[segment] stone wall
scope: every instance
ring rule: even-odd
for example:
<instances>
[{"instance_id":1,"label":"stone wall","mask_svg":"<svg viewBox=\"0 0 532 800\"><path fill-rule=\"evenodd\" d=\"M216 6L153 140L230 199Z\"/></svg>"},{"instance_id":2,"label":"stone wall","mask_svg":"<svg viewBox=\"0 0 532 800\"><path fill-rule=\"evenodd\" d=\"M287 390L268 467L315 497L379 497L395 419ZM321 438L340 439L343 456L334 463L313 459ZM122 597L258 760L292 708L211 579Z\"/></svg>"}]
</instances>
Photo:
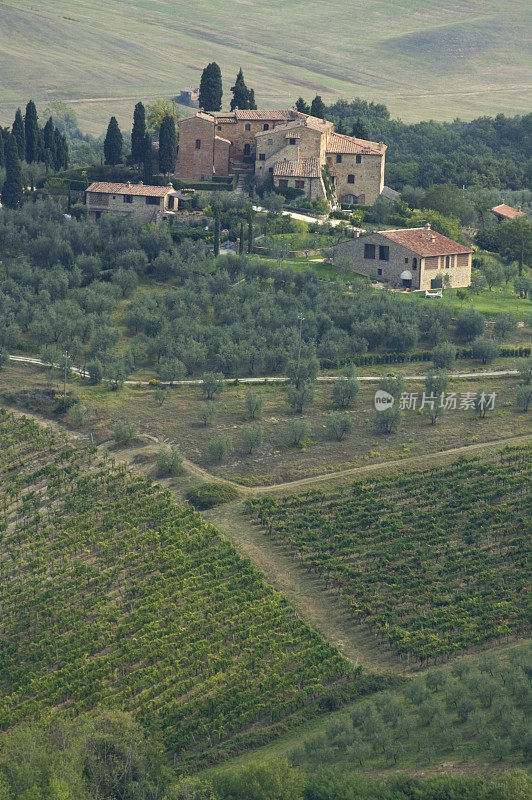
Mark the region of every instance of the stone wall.
<instances>
[{"instance_id":1,"label":"stone wall","mask_svg":"<svg viewBox=\"0 0 532 800\"><path fill-rule=\"evenodd\" d=\"M356 163L356 154L341 154L341 162L337 162L337 154L327 153L327 160L331 173L336 176L336 194L341 203L346 195L355 195L361 203L373 205L379 196L384 185L384 165L385 159L384 155L377 155L361 154L360 163ZM354 175L354 183L349 183L348 175Z\"/></svg>"},{"instance_id":2,"label":"stone wall","mask_svg":"<svg viewBox=\"0 0 532 800\"><path fill-rule=\"evenodd\" d=\"M182 120L180 127L179 148L175 171L175 177L182 180L212 180L215 158L214 125L206 119L197 116ZM228 174L220 172L216 174Z\"/></svg>"},{"instance_id":3,"label":"stone wall","mask_svg":"<svg viewBox=\"0 0 532 800\"><path fill-rule=\"evenodd\" d=\"M131 202L126 202L124 194L111 195L96 193L87 193L87 205L89 216L96 216L103 211L105 213L109 212L135 218L143 222L154 222L161 212L168 207L168 195L164 198L159 197L149 198L150 203L146 203L147 197L131 195ZM174 202L177 204L177 197ZM176 205L174 210L178 210Z\"/></svg>"}]
</instances>

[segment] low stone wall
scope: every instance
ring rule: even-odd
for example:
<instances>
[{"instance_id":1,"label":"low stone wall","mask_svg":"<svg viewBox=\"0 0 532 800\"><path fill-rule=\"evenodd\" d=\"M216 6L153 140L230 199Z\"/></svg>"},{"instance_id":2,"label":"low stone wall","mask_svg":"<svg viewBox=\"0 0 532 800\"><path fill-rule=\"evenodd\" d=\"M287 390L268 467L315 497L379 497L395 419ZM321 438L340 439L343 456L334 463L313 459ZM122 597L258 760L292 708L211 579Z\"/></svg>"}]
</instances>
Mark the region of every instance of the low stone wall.
<instances>
[{"instance_id":1,"label":"low stone wall","mask_svg":"<svg viewBox=\"0 0 532 800\"><path fill-rule=\"evenodd\" d=\"M302 251L293 250L295 251L288 251L286 257L291 258L309 257L314 256L318 256L322 254L321 248L316 250ZM276 257L270 249L254 246L252 250L253 253L267 256Z\"/></svg>"}]
</instances>

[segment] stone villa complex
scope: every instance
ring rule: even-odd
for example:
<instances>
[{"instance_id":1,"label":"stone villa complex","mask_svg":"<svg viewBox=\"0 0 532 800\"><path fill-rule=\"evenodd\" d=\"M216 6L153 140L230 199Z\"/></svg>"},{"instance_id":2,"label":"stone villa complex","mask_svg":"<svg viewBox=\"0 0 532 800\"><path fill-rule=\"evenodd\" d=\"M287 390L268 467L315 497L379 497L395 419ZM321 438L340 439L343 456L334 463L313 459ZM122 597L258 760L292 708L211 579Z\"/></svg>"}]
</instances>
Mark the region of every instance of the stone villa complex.
<instances>
[{"instance_id":1,"label":"stone villa complex","mask_svg":"<svg viewBox=\"0 0 532 800\"><path fill-rule=\"evenodd\" d=\"M236 110L232 112L199 112L194 116L181 121L179 150L175 173L176 178L183 180L210 180L214 177L240 173L255 173L260 180L272 175L275 187L297 189L312 199L328 197L326 183L330 182L338 202L373 204L381 194L384 184L385 145L335 133L333 123L289 109L276 111Z\"/></svg>"},{"instance_id":2,"label":"stone villa complex","mask_svg":"<svg viewBox=\"0 0 532 800\"><path fill-rule=\"evenodd\" d=\"M350 259L353 271L389 282L390 286L416 290L425 290L444 285L454 288L470 286L471 272L472 250L427 227L375 232L340 243L334 249L335 260L339 257Z\"/></svg>"}]
</instances>

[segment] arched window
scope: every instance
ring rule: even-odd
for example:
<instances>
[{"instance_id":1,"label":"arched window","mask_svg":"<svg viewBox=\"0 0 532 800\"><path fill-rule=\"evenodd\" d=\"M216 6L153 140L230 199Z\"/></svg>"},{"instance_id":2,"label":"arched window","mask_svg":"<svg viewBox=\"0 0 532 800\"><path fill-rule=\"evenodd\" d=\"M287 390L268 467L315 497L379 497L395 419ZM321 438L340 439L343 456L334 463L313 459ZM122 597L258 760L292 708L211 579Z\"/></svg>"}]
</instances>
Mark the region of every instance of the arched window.
<instances>
[{"instance_id":1,"label":"arched window","mask_svg":"<svg viewBox=\"0 0 532 800\"><path fill-rule=\"evenodd\" d=\"M269 126L270 127L268 123L265 123L263 127L264 132L265 131L269 130Z\"/></svg>"},{"instance_id":2,"label":"arched window","mask_svg":"<svg viewBox=\"0 0 532 800\"><path fill-rule=\"evenodd\" d=\"M250 131L251 129L251 125L250 123L246 123L245 128L246 131Z\"/></svg>"},{"instance_id":3,"label":"arched window","mask_svg":"<svg viewBox=\"0 0 532 800\"><path fill-rule=\"evenodd\" d=\"M414 256L413 260L413 264L412 262L413 269L417 269L417 265L418 265L416 256L415 258Z\"/></svg>"},{"instance_id":4,"label":"arched window","mask_svg":"<svg viewBox=\"0 0 532 800\"><path fill-rule=\"evenodd\" d=\"M250 147L250 143L249 145L248 143L244 145L244 155L249 157L251 148Z\"/></svg>"}]
</instances>

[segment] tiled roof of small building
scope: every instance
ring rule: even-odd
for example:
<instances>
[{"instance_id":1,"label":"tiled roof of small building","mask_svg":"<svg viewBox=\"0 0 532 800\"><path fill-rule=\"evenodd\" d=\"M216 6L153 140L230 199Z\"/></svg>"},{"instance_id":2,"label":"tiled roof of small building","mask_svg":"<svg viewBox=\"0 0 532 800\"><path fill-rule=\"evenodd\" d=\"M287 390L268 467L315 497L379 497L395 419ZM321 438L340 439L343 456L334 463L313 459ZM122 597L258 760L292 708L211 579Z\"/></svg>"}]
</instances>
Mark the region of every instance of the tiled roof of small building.
<instances>
[{"instance_id":1,"label":"tiled roof of small building","mask_svg":"<svg viewBox=\"0 0 532 800\"><path fill-rule=\"evenodd\" d=\"M360 139L336 133L332 133L329 137L326 150L327 153L350 154L373 154L382 155L386 150L386 146L382 143L378 143Z\"/></svg>"},{"instance_id":2,"label":"tiled roof of small building","mask_svg":"<svg viewBox=\"0 0 532 800\"><path fill-rule=\"evenodd\" d=\"M105 182L94 182L87 188L87 192L94 193L142 196L164 197L170 192L174 191L173 186L155 186L140 184L117 183Z\"/></svg>"},{"instance_id":3,"label":"tiled roof of small building","mask_svg":"<svg viewBox=\"0 0 532 800\"><path fill-rule=\"evenodd\" d=\"M378 231L380 235L397 243L405 247L423 257L471 253L472 250L427 227L418 228Z\"/></svg>"},{"instance_id":4,"label":"tiled roof of small building","mask_svg":"<svg viewBox=\"0 0 532 800\"><path fill-rule=\"evenodd\" d=\"M295 118L275 127L274 132L277 133L284 131L288 134L292 131L304 128L309 128L317 131L323 134L333 127L333 123L310 116L302 114L298 112L293 112ZM273 134L271 130L267 131L260 131L254 135L257 137Z\"/></svg>"},{"instance_id":5,"label":"tiled roof of small building","mask_svg":"<svg viewBox=\"0 0 532 800\"><path fill-rule=\"evenodd\" d=\"M518 207L517 209L509 206L505 204L501 204L492 208L491 211L498 216L500 216L506 219L514 219L521 216L524 216L524 212L522 212Z\"/></svg>"},{"instance_id":6,"label":"tiled roof of small building","mask_svg":"<svg viewBox=\"0 0 532 800\"><path fill-rule=\"evenodd\" d=\"M310 157L301 159L297 161L283 161L275 164L273 173L275 177L292 177L317 178L321 175L319 158Z\"/></svg>"}]
</instances>

